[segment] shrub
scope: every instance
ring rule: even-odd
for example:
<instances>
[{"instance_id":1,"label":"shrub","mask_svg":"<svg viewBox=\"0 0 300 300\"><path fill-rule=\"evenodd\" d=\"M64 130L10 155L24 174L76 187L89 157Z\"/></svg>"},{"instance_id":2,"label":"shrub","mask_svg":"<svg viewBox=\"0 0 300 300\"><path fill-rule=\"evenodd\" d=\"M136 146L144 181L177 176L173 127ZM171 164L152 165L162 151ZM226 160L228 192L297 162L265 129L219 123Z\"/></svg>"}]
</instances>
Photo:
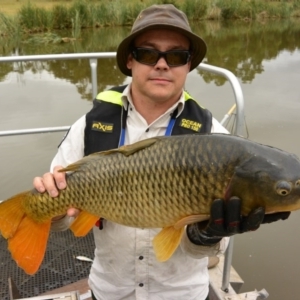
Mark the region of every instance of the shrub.
<instances>
[{"instance_id":1,"label":"shrub","mask_svg":"<svg viewBox=\"0 0 300 300\"><path fill-rule=\"evenodd\" d=\"M208 7L209 5L208 0L188 0L184 1L181 7L181 8L186 14L189 20L197 20L202 19L207 15Z\"/></svg>"},{"instance_id":2,"label":"shrub","mask_svg":"<svg viewBox=\"0 0 300 300\"><path fill-rule=\"evenodd\" d=\"M38 30L44 30L50 27L51 21L51 13L44 9L33 6L29 1L28 4L23 6L20 10L19 15L19 19L21 26L25 28L25 29Z\"/></svg>"}]
</instances>

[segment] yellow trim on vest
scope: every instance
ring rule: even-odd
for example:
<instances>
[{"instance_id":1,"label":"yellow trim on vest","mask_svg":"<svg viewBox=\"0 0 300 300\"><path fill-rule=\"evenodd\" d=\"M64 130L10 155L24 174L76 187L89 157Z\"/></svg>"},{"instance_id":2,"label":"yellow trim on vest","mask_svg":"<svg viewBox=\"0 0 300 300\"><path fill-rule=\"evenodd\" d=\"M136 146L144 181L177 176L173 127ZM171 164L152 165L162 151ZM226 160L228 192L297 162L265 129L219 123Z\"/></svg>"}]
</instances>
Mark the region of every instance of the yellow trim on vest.
<instances>
[{"instance_id":1,"label":"yellow trim on vest","mask_svg":"<svg viewBox=\"0 0 300 300\"><path fill-rule=\"evenodd\" d=\"M186 91L184 91L184 97L185 101L186 101L190 99L194 100L196 99L192 99L194 98Z\"/></svg>"},{"instance_id":2,"label":"yellow trim on vest","mask_svg":"<svg viewBox=\"0 0 300 300\"><path fill-rule=\"evenodd\" d=\"M190 100L192 100L196 102L201 108L206 109L201 105L200 104L200 103L193 98L187 91L184 91L184 99L185 101Z\"/></svg>"},{"instance_id":3,"label":"yellow trim on vest","mask_svg":"<svg viewBox=\"0 0 300 300\"><path fill-rule=\"evenodd\" d=\"M122 97L122 93L115 91L108 90L108 91L101 92L97 95L96 99L98 100L102 100L103 101L108 102L122 106L123 104L121 97ZM185 101L190 100L194 100L200 107L205 108L199 104L188 92L184 91L184 97Z\"/></svg>"},{"instance_id":4,"label":"yellow trim on vest","mask_svg":"<svg viewBox=\"0 0 300 300\"><path fill-rule=\"evenodd\" d=\"M101 100L107 102L114 103L112 104L117 104L122 106L123 104L121 97L122 97L122 93L114 91L107 90L109 91L105 91L98 94L96 98L97 100Z\"/></svg>"}]
</instances>

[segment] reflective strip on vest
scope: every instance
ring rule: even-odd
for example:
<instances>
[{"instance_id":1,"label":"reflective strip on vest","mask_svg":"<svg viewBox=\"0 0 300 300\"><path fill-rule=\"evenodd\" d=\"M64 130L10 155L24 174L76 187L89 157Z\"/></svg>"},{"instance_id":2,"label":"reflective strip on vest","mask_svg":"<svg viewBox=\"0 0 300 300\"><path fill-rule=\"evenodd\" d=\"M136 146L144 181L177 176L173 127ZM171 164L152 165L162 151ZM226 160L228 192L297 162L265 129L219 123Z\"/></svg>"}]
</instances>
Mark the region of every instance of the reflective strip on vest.
<instances>
[{"instance_id":1,"label":"reflective strip on vest","mask_svg":"<svg viewBox=\"0 0 300 300\"><path fill-rule=\"evenodd\" d=\"M102 92L97 95L96 99L99 100L112 103L115 104L117 104L121 106L123 105L121 97L122 97L122 93L114 91L109 90L107 91Z\"/></svg>"},{"instance_id":2,"label":"reflective strip on vest","mask_svg":"<svg viewBox=\"0 0 300 300\"><path fill-rule=\"evenodd\" d=\"M196 102L201 108L205 109L203 106L198 103L199 102L195 100L188 92L184 91L184 99L185 101L190 100L192 100Z\"/></svg>"},{"instance_id":3,"label":"reflective strip on vest","mask_svg":"<svg viewBox=\"0 0 300 300\"><path fill-rule=\"evenodd\" d=\"M96 98L97 100L101 100L107 102L113 103L114 104L123 105L121 97L122 97L122 93L116 91L108 90L109 91L105 91L98 94ZM200 107L205 108L199 104L188 92L184 91L184 97L185 101L190 100L194 100Z\"/></svg>"}]
</instances>

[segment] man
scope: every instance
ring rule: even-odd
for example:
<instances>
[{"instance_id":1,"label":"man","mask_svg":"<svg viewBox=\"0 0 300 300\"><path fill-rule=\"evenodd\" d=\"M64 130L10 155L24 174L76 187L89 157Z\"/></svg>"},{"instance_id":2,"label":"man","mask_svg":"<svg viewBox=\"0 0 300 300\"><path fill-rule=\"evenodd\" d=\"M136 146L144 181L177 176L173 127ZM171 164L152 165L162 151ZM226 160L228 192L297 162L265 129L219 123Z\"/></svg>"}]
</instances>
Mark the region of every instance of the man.
<instances>
[{"instance_id":1,"label":"man","mask_svg":"<svg viewBox=\"0 0 300 300\"><path fill-rule=\"evenodd\" d=\"M185 15L172 5L153 5L140 13L133 26L131 34L120 43L117 52L117 60L119 68L125 75L132 76L132 82L127 86L117 87L99 94L94 102L94 108L74 124L61 144L51 166L52 173L34 179L34 187L41 192L48 191L53 198L66 186L65 175L57 172L60 168L94 152L113 148L155 136L194 133L227 132L211 115L209 111L199 106L183 89L187 74L200 64L206 52L206 46L203 40L192 32ZM222 238L258 228L264 217L264 208L258 208L245 219L240 216L240 199L233 198L226 204L220 198L213 202L210 222L201 229L202 224L189 225L176 252L167 262L161 263L156 260L152 246L152 239L160 229L135 229L116 224L105 220L101 220L100 228L95 226L93 230L96 244L95 256L88 283L93 293L93 299L149 299L153 300L164 299L192 299L203 300L207 298L209 281L207 268L208 256L215 256L226 249L228 238ZM53 230L62 230L68 228L70 222L79 212L72 207L65 216L58 217L53 220ZM183 119L196 122L199 126L190 130L183 126ZM273 220L287 217L280 215Z\"/></svg>"}]
</instances>

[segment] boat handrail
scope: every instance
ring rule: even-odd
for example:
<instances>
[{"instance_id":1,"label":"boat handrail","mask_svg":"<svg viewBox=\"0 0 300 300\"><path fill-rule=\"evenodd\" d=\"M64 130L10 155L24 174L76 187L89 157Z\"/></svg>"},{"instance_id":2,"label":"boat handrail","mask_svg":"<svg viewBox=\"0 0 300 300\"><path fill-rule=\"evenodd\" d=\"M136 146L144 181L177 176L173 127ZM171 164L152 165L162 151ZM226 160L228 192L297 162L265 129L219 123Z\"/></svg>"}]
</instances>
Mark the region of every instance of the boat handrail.
<instances>
[{"instance_id":1,"label":"boat handrail","mask_svg":"<svg viewBox=\"0 0 300 300\"><path fill-rule=\"evenodd\" d=\"M89 59L91 71L92 89L92 95L94 99L97 94L97 71L98 59L105 58L113 58L116 56L116 52L99 52L95 53L54 54L40 55L34 55L16 56L0 57L0 63L18 62L27 61L36 61L59 60L85 59ZM234 95L236 107L236 125L233 133L242 136L244 127L244 100L242 90L239 81L233 73L226 69L203 63L198 65L197 69L219 75L225 77L230 82ZM55 132L68 130L69 126L64 126L60 127L50 127L44 128L0 131L0 136L5 136L29 134Z\"/></svg>"},{"instance_id":2,"label":"boat handrail","mask_svg":"<svg viewBox=\"0 0 300 300\"><path fill-rule=\"evenodd\" d=\"M0 63L8 63L28 61L66 60L79 59L89 59L91 71L92 89L92 95L94 99L97 94L97 73L98 59L107 58L113 58L116 56L116 52L98 52L96 53L52 54L42 55L9 56L5 57L0 57ZM236 109L236 125L233 134L242 136L244 127L244 98L240 84L237 78L233 73L226 69L203 63L199 63L197 69L208 72L225 77L230 83L234 94ZM0 131L0 136L8 136L29 134L44 133L67 131L70 126L63 126L59 127L52 127L42 128L24 129L16 130ZM229 284L230 269L232 261L233 247L233 239L231 236L228 248L225 254L225 258L222 282L222 290L227 292Z\"/></svg>"}]
</instances>

